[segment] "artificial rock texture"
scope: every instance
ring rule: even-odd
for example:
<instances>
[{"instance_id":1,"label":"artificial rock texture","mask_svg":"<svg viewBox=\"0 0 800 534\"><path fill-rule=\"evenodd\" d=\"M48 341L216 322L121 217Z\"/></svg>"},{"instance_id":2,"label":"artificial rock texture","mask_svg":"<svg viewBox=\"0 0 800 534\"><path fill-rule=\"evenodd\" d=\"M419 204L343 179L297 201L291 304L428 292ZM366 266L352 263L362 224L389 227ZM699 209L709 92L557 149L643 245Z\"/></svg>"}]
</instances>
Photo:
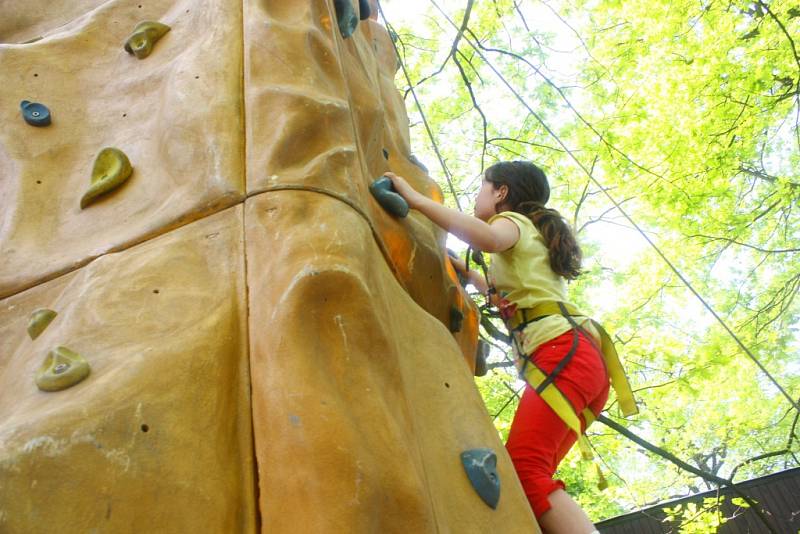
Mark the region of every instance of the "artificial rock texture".
<instances>
[{"instance_id":1,"label":"artificial rock texture","mask_svg":"<svg viewBox=\"0 0 800 534\"><path fill-rule=\"evenodd\" d=\"M0 348L0 532L537 532L537 527L506 454L472 381L479 315L455 279L444 252L445 234L416 212L399 221L386 214L369 194L368 184L388 169L406 177L421 191L441 201L441 190L412 161L404 102L393 84L397 61L387 31L374 20L362 21L351 38L341 38L332 0L113 1L0 5L0 112ZM35 388L35 374L50 349L61 344L84 356L92 367L88 378L66 390L47 394ZM125 151L134 169L130 180L81 211L78 201L88 187L93 158L106 145ZM502 496L496 511L486 506L472 488L460 464L461 451L486 446L497 451ZM124 52L123 44L137 22L155 20L172 27L142 61ZM18 111L21 99L45 103L53 115L52 125L38 129L24 123ZM26 335L27 318L40 307L59 313L36 340ZM453 332L453 311L464 318Z\"/></svg>"}]
</instances>

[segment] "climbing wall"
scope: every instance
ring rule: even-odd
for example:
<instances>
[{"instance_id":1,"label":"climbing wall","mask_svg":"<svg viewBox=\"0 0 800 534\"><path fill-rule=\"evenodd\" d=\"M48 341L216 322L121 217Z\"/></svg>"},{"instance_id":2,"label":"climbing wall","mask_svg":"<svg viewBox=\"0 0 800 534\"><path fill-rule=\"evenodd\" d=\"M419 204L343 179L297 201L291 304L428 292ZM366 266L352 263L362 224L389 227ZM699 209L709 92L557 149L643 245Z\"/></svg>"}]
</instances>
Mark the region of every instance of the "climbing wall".
<instances>
[{"instance_id":1,"label":"climbing wall","mask_svg":"<svg viewBox=\"0 0 800 534\"><path fill-rule=\"evenodd\" d=\"M368 3L345 0L167 0L34 2L0 4L0 178L0 532L459 532L536 532L535 522L473 382L478 316L444 257L444 233L414 211L404 218L391 217L372 197L367 186L387 169L407 177L418 190L441 201L441 191L411 158L405 106L393 83L397 59L385 28L367 17ZM486 447L496 452L500 497L495 509L486 504L473 487L461 461L461 451Z\"/></svg>"}]
</instances>

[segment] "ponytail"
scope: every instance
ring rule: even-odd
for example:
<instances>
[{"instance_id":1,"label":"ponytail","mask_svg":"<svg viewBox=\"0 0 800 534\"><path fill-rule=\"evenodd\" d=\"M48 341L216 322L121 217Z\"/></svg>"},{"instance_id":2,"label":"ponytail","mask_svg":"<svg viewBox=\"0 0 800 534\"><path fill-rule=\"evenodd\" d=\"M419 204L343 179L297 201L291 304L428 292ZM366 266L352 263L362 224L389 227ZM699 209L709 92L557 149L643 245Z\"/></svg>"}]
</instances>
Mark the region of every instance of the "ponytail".
<instances>
[{"instance_id":1,"label":"ponytail","mask_svg":"<svg viewBox=\"0 0 800 534\"><path fill-rule=\"evenodd\" d=\"M550 266L555 273L569 280L577 278L581 273L582 252L572 230L569 225L559 212L536 203L523 202L514 210L528 217L540 233L548 250Z\"/></svg>"},{"instance_id":2,"label":"ponytail","mask_svg":"<svg viewBox=\"0 0 800 534\"><path fill-rule=\"evenodd\" d=\"M513 211L524 215L530 219L541 235L548 250L551 269L557 274L569 280L577 278L581 273L582 253L572 229L558 211L545 207L550 195L549 184L543 171L531 162L521 161L495 163L485 171L485 178L497 187L505 184L508 188L508 195L505 201Z\"/></svg>"}]
</instances>

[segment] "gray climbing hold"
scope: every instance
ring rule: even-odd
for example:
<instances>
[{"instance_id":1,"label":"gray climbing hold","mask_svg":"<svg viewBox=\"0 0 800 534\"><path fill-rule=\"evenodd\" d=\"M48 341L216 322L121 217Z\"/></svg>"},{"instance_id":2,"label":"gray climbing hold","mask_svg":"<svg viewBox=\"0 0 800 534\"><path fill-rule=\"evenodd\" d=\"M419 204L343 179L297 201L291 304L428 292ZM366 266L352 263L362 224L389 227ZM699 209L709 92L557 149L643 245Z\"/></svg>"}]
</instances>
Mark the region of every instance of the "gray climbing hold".
<instances>
[{"instance_id":1,"label":"gray climbing hold","mask_svg":"<svg viewBox=\"0 0 800 534\"><path fill-rule=\"evenodd\" d=\"M500 495L500 482L496 467L497 463L497 457L493 450L488 448L477 448L468 450L461 453L461 459L467 475L473 487L484 502L493 509L496 509Z\"/></svg>"},{"instance_id":2,"label":"gray climbing hold","mask_svg":"<svg viewBox=\"0 0 800 534\"><path fill-rule=\"evenodd\" d=\"M111 147L107 147L102 149L95 160L92 172L90 187L81 199L80 204L81 209L83 209L94 201L100 196L118 187L128 179L132 173L132 167L128 158L121 150Z\"/></svg>"},{"instance_id":3,"label":"gray climbing hold","mask_svg":"<svg viewBox=\"0 0 800 534\"><path fill-rule=\"evenodd\" d=\"M134 28L133 33L129 36L124 45L125 51L141 60L149 56L155 43L172 28L159 22L151 21L142 21Z\"/></svg>"},{"instance_id":4,"label":"gray climbing hold","mask_svg":"<svg viewBox=\"0 0 800 534\"><path fill-rule=\"evenodd\" d=\"M408 204L404 198L394 191L393 184L390 178L383 176L374 181L369 187L371 193L385 210L391 214L398 217L406 217L409 210Z\"/></svg>"},{"instance_id":5,"label":"gray climbing hold","mask_svg":"<svg viewBox=\"0 0 800 534\"><path fill-rule=\"evenodd\" d=\"M334 5L336 13L337 21L342 37L346 39L354 33L359 23L359 18L355 11L351 0L334 0Z\"/></svg>"},{"instance_id":6,"label":"gray climbing hold","mask_svg":"<svg viewBox=\"0 0 800 534\"><path fill-rule=\"evenodd\" d=\"M29 319L27 331L31 339L34 340L40 335L57 315L55 311L47 309L39 309L34 311Z\"/></svg>"},{"instance_id":7,"label":"gray climbing hold","mask_svg":"<svg viewBox=\"0 0 800 534\"><path fill-rule=\"evenodd\" d=\"M486 341L479 339L477 348L476 361L474 375L480 377L485 376L488 372L488 358L490 350L490 345Z\"/></svg>"},{"instance_id":8,"label":"gray climbing hold","mask_svg":"<svg viewBox=\"0 0 800 534\"><path fill-rule=\"evenodd\" d=\"M51 124L51 115L48 107L40 103L23 100L20 104L21 109L24 120L30 125L40 127L46 126Z\"/></svg>"},{"instance_id":9,"label":"gray climbing hold","mask_svg":"<svg viewBox=\"0 0 800 534\"><path fill-rule=\"evenodd\" d=\"M44 362L37 372L35 381L38 388L43 391L51 392L66 389L84 380L90 373L90 367L87 361L82 356L63 346L59 346L49 352Z\"/></svg>"},{"instance_id":10,"label":"gray climbing hold","mask_svg":"<svg viewBox=\"0 0 800 534\"><path fill-rule=\"evenodd\" d=\"M420 168L428 175L429 171L427 167L413 154L412 154L408 156L408 158L411 162Z\"/></svg>"}]
</instances>

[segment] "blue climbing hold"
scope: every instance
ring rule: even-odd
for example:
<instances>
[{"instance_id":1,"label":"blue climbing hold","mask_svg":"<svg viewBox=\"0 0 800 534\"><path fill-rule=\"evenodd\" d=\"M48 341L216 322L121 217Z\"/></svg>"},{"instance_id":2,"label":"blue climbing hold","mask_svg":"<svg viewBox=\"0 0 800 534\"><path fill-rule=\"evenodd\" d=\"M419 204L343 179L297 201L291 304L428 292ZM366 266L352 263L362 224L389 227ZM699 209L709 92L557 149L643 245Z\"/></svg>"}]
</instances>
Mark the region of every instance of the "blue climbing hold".
<instances>
[{"instance_id":1,"label":"blue climbing hold","mask_svg":"<svg viewBox=\"0 0 800 534\"><path fill-rule=\"evenodd\" d=\"M370 17L371 13L371 9L370 7L369 0L359 0L359 14L361 20L366 20Z\"/></svg>"},{"instance_id":2,"label":"blue climbing hold","mask_svg":"<svg viewBox=\"0 0 800 534\"><path fill-rule=\"evenodd\" d=\"M23 100L20 105L23 117L28 124L39 127L46 126L51 124L51 117L49 109L44 105L39 103Z\"/></svg>"},{"instance_id":3,"label":"blue climbing hold","mask_svg":"<svg viewBox=\"0 0 800 534\"><path fill-rule=\"evenodd\" d=\"M359 18L355 11L351 0L334 0L334 5L338 24L342 37L346 39L354 33L359 23Z\"/></svg>"},{"instance_id":4,"label":"blue climbing hold","mask_svg":"<svg viewBox=\"0 0 800 534\"><path fill-rule=\"evenodd\" d=\"M389 177L383 176L374 181L369 187L371 193L382 207L391 214L398 217L406 217L409 211L409 206L405 199L394 190L392 181Z\"/></svg>"},{"instance_id":5,"label":"blue climbing hold","mask_svg":"<svg viewBox=\"0 0 800 534\"><path fill-rule=\"evenodd\" d=\"M497 459L496 455L492 449L484 448L478 448L462 452L461 459L467 475L473 487L484 502L493 509L496 509L500 495L500 482L496 467L497 463Z\"/></svg>"}]
</instances>

